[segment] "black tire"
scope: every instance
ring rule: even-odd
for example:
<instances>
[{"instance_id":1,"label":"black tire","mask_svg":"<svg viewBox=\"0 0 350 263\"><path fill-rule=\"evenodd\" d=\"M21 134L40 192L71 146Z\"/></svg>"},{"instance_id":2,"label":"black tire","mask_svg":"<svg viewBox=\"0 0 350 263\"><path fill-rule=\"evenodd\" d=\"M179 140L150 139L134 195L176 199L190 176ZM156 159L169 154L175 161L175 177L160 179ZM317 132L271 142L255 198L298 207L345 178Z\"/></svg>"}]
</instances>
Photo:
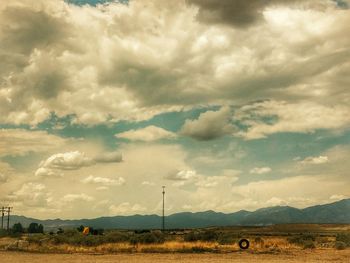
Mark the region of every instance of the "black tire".
<instances>
[{"instance_id":1,"label":"black tire","mask_svg":"<svg viewBox=\"0 0 350 263\"><path fill-rule=\"evenodd\" d=\"M246 239L242 239L238 242L240 243L238 243L240 248L246 250L244 249L248 249L250 244L248 240Z\"/></svg>"}]
</instances>

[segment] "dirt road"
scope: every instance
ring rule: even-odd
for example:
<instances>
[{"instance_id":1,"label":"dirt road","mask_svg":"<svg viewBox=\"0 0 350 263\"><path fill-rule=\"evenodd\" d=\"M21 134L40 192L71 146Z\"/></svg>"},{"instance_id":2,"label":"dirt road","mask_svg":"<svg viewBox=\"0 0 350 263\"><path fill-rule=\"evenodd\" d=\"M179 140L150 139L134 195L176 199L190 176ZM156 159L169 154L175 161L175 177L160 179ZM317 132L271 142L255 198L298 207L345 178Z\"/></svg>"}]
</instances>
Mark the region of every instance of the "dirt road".
<instances>
[{"instance_id":1,"label":"dirt road","mask_svg":"<svg viewBox=\"0 0 350 263\"><path fill-rule=\"evenodd\" d=\"M350 262L350 249L340 251L334 250L328 250L302 251L285 254L284 253L275 255L267 254L236 253L228 254L126 254L104 255L63 254L45 254L14 252L0 252L0 256L1 262L22 263L34 263L45 262L56 263L60 262L71 263L78 263L82 262L87 263L113 263L111 262L132 263L177 262L192 263L199 262L201 263L216 262L286 262L290 263L301 262L305 263L322 262Z\"/></svg>"}]
</instances>

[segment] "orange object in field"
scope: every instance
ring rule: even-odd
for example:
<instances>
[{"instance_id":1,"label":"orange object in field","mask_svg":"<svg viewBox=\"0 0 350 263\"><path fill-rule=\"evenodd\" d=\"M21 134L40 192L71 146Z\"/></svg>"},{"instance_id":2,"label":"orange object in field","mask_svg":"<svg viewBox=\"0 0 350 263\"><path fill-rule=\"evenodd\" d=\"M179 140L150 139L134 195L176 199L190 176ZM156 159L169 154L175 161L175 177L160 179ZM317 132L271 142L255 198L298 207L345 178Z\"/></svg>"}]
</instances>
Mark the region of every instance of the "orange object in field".
<instances>
[{"instance_id":1,"label":"orange object in field","mask_svg":"<svg viewBox=\"0 0 350 263\"><path fill-rule=\"evenodd\" d=\"M90 230L89 227L84 227L83 233L84 235L88 235Z\"/></svg>"}]
</instances>

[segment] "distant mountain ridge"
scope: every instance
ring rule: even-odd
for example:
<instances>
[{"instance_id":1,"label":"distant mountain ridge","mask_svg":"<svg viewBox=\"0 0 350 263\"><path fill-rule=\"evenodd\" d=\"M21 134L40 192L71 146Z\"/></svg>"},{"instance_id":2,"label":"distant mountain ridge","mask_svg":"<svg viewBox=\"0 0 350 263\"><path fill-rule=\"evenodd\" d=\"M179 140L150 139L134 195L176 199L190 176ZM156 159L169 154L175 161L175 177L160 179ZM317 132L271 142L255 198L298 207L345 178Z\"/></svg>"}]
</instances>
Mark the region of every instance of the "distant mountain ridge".
<instances>
[{"instance_id":1,"label":"distant mountain ridge","mask_svg":"<svg viewBox=\"0 0 350 263\"><path fill-rule=\"evenodd\" d=\"M318 205L302 209L299 209L287 206L278 206L259 209L253 212L243 210L233 213L227 214L213 211L197 212L196 213L188 212L177 213L167 216L165 220L167 228L198 228L214 226L227 226L240 225L244 226L251 225L264 225L294 223L325 223L350 224L350 198L324 205ZM155 229L160 228L161 222L161 216L155 215L140 215L124 216L102 217L91 219L63 220L57 219L41 220L14 215L11 218L11 224L19 222L26 227L32 222L42 223L46 229L61 227L75 227L81 225L87 225L92 227L109 229L113 228L124 229Z\"/></svg>"}]
</instances>

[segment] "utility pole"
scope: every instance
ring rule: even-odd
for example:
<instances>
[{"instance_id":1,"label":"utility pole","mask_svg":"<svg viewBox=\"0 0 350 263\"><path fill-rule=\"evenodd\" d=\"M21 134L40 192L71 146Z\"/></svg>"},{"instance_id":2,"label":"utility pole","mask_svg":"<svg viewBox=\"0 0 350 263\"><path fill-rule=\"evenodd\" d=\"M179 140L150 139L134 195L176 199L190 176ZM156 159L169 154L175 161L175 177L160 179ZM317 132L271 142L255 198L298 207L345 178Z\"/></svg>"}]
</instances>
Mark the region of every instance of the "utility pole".
<instances>
[{"instance_id":1,"label":"utility pole","mask_svg":"<svg viewBox=\"0 0 350 263\"><path fill-rule=\"evenodd\" d=\"M165 229L165 210L164 212L165 204L165 197L164 199L165 195L165 186L162 186L163 189L162 194L163 198L162 209L162 231L166 230Z\"/></svg>"},{"instance_id":2,"label":"utility pole","mask_svg":"<svg viewBox=\"0 0 350 263\"><path fill-rule=\"evenodd\" d=\"M7 221L7 231L11 230L10 229L10 213L13 207L7 207L7 212L8 216Z\"/></svg>"}]
</instances>

